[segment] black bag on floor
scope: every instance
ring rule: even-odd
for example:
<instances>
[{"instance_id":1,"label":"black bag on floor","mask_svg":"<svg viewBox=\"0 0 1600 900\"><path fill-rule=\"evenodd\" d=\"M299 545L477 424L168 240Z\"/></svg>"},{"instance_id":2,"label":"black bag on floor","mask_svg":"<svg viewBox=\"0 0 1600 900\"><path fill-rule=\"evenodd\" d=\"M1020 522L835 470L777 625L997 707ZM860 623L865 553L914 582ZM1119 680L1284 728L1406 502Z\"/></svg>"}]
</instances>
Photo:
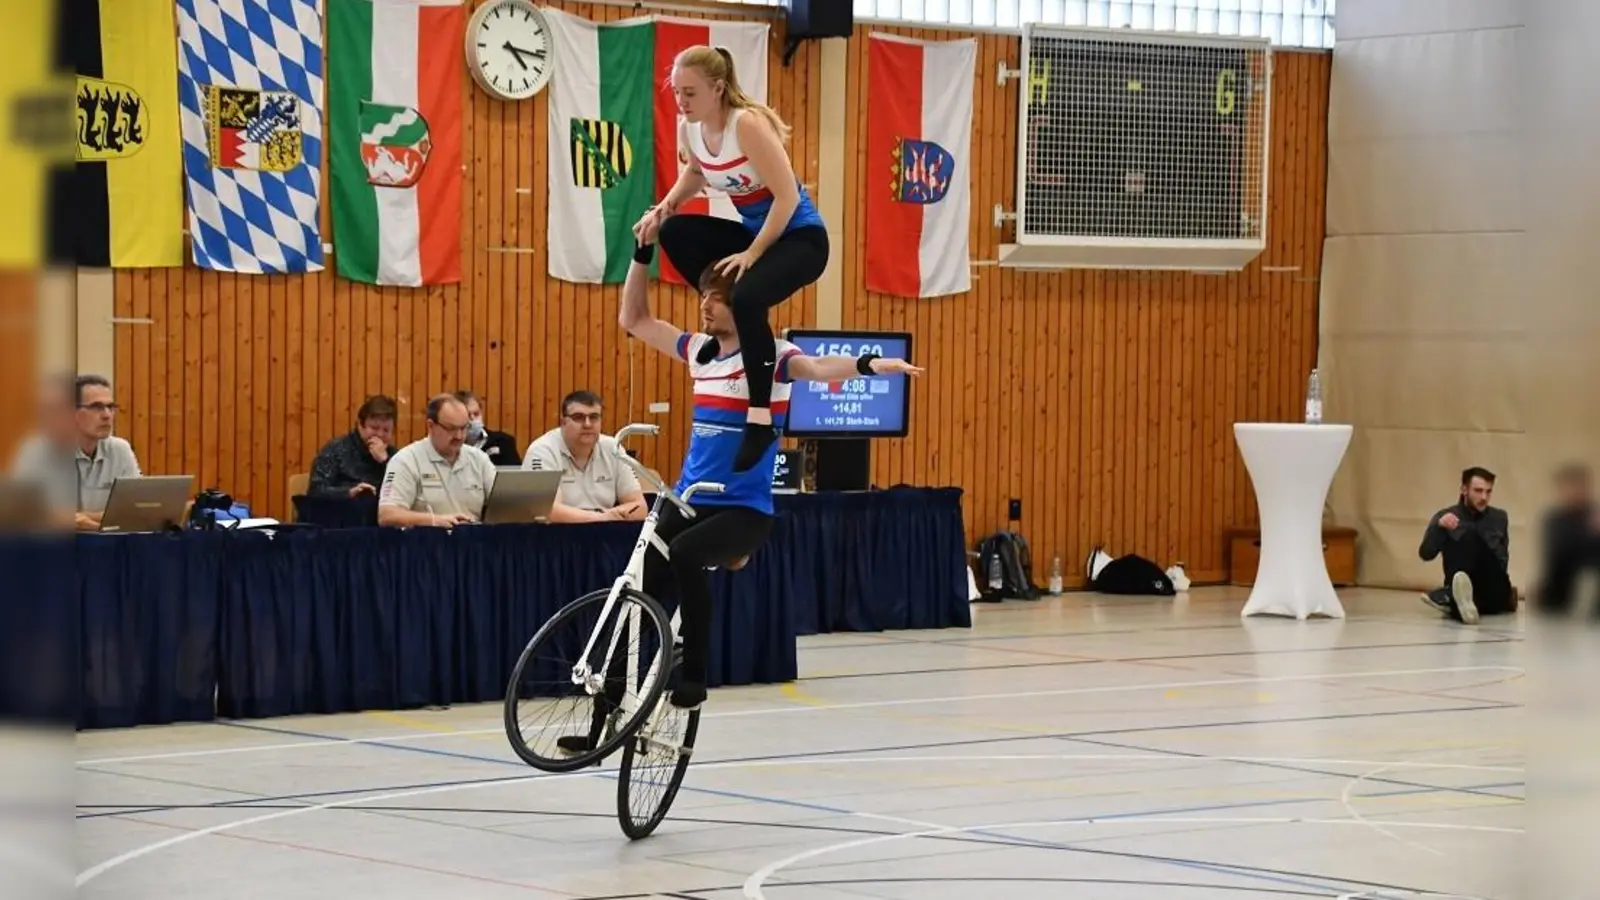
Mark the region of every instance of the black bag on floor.
<instances>
[{"instance_id":1,"label":"black bag on floor","mask_svg":"<svg viewBox=\"0 0 1600 900\"><path fill-rule=\"evenodd\" d=\"M1005 599L1035 600L1043 593L1033 584L1031 570L1031 552L1025 538L1013 531L999 531L985 537L979 542L977 582L981 593L980 602L999 602ZM991 586L990 577L995 561L999 562L1001 585L997 591Z\"/></svg>"},{"instance_id":2,"label":"black bag on floor","mask_svg":"<svg viewBox=\"0 0 1600 900\"><path fill-rule=\"evenodd\" d=\"M1092 581L1093 588L1100 593L1123 595L1171 596L1177 593L1171 580L1157 564L1140 556L1130 554L1115 559L1105 565Z\"/></svg>"}]
</instances>

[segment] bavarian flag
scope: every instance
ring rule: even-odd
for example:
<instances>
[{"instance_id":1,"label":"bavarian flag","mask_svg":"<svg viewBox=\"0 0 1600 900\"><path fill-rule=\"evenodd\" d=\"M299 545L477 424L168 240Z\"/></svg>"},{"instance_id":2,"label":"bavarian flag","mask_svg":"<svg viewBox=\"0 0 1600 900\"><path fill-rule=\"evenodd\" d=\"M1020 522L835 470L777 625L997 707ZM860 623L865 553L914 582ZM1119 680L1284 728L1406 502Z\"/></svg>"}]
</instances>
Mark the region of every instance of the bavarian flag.
<instances>
[{"instance_id":1,"label":"bavarian flag","mask_svg":"<svg viewBox=\"0 0 1600 900\"><path fill-rule=\"evenodd\" d=\"M174 13L172 0L70 0L77 13L71 26L76 42L77 201L75 210L78 264L89 267L173 267L183 265L184 189Z\"/></svg>"},{"instance_id":2,"label":"bavarian flag","mask_svg":"<svg viewBox=\"0 0 1600 900\"><path fill-rule=\"evenodd\" d=\"M552 82L548 109L549 275L561 280L584 283L622 283L635 250L631 229L647 207L667 194L684 164L676 145L678 115L669 81L673 60L682 49L697 45L722 46L732 54L741 89L759 102L766 102L769 26L765 24L648 16L601 24L545 6L558 73ZM726 194L711 191L709 196L693 197L679 209L738 220L738 213ZM683 281L663 266L659 272L665 280Z\"/></svg>"}]
</instances>

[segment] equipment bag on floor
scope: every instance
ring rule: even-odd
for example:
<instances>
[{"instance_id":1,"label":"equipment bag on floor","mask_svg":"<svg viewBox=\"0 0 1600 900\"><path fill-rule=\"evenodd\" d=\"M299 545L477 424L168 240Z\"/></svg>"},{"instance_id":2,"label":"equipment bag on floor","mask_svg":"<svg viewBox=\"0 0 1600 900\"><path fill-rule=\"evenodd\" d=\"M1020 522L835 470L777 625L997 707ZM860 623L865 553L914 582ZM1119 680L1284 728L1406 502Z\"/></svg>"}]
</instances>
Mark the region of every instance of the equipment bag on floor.
<instances>
[{"instance_id":1,"label":"equipment bag on floor","mask_svg":"<svg viewBox=\"0 0 1600 900\"><path fill-rule=\"evenodd\" d=\"M1031 554L1027 541L1020 534L1010 531L999 531L985 537L979 543L977 580L983 602L998 602L1005 599L1036 599L1042 594L1032 581ZM990 579L997 561L1000 575L1000 586L996 589Z\"/></svg>"},{"instance_id":2,"label":"equipment bag on floor","mask_svg":"<svg viewBox=\"0 0 1600 900\"><path fill-rule=\"evenodd\" d=\"M1107 594L1130 595L1173 596L1176 592L1172 579L1155 563L1140 556L1130 554L1115 559L1103 565L1093 578L1091 584L1096 591Z\"/></svg>"}]
</instances>

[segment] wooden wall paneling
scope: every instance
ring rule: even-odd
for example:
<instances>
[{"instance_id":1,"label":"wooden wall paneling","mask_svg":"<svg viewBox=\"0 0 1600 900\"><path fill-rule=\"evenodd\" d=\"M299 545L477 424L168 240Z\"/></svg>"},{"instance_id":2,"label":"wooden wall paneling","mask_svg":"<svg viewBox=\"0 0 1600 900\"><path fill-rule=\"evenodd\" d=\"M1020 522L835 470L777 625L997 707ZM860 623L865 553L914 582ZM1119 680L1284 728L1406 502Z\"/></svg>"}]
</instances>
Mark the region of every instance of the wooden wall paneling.
<instances>
[{"instance_id":1,"label":"wooden wall paneling","mask_svg":"<svg viewBox=\"0 0 1600 900\"><path fill-rule=\"evenodd\" d=\"M1329 54L1291 51L1279 52L1273 102L1268 251L1242 273L1224 276L1086 271L1027 273L985 266L1007 235L989 225L987 212L996 201L1014 209L1016 83L1001 91L985 76L1000 58L1018 64L1016 38L983 34L980 41L972 159L974 288L964 296L913 301L868 294L859 239L845 249L845 327L907 327L917 335L917 354L932 370L916 392L910 439L883 443L874 453L874 481L960 484L972 537L1005 526L1007 499L1023 498L1022 529L1033 545L1042 582L1052 556L1061 555L1068 584L1082 583L1081 561L1093 545L1185 563L1192 578L1215 581L1223 576L1222 532L1230 525L1255 521L1254 495L1232 439L1235 420L1297 418L1305 375L1315 355L1315 273L1319 265L1324 196L1326 82ZM862 200L884 177L864 155L867 32L861 27L851 47L848 141L848 233L862 234ZM936 29L880 28L927 41L960 36ZM1300 265L1299 274L1262 272L1261 265Z\"/></svg>"},{"instance_id":2,"label":"wooden wall paneling","mask_svg":"<svg viewBox=\"0 0 1600 900\"><path fill-rule=\"evenodd\" d=\"M927 300L894 299L866 292L863 213L867 191L885 188L886 163L865 156L867 27L849 46L843 239L831 252L844 277L843 326L911 331L928 376L915 387L910 437L874 447L875 483L960 484L972 536L1005 526L1007 498L1020 496L1042 582L1052 556L1061 554L1069 585L1081 579L1081 560L1091 546L1185 561L1197 580L1222 576L1222 529L1254 519L1254 499L1233 443L1231 424L1245 418L1295 418L1316 345L1315 302L1324 206L1325 122L1329 53L1278 52L1273 102L1269 251L1239 276L1013 271L989 265L1010 235L988 221L995 202L1014 209L1017 82L998 89L991 76L998 61L1019 62L1016 37L979 35L972 160L974 289L965 295ZM179 270L116 273L116 315L153 322L118 326L116 340L119 398L128 408L122 426L150 470L193 468L266 515L287 516L286 476L306 469L320 444L348 427L362 398L380 390L401 398L400 444L421 436L425 399L464 386L483 394L491 421L526 443L555 424L559 396L580 386L605 395L610 428L632 419L658 421L662 436L637 444L642 458L672 479L687 441L688 387L682 368L626 338L615 323L618 288L557 282L547 274L547 98L510 106L487 99L464 74L463 283L417 290L367 288L325 272L311 277L265 278ZM820 47L805 44L787 69L781 63L781 25L775 24L769 59L769 97L795 128L790 150L803 181L818 190L816 94L820 91ZM698 303L689 290L655 284L652 303L658 315L693 327ZM773 311L775 330L815 321L816 291L811 287ZM561 7L602 21L629 17L631 9L563 2ZM935 40L967 37L955 31L887 28L894 33ZM1260 266L1299 265L1298 273L1262 272ZM324 235L338 250L324 199ZM646 412L659 399L671 403L665 417Z\"/></svg>"},{"instance_id":3,"label":"wooden wall paneling","mask_svg":"<svg viewBox=\"0 0 1600 900\"><path fill-rule=\"evenodd\" d=\"M53 348L41 347L40 291L49 289L40 285L44 278L31 270L0 270L0 376L9 389L0 394L0 458L8 468L20 444L33 432L38 418L39 374L57 372Z\"/></svg>"}]
</instances>

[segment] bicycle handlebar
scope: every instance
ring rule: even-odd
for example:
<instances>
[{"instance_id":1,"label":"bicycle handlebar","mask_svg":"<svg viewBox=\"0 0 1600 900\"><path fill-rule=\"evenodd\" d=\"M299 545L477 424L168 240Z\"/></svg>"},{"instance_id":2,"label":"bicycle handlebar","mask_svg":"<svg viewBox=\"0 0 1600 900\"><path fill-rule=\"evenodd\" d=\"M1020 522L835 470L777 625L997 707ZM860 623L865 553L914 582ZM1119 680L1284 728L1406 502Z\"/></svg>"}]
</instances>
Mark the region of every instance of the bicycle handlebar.
<instances>
[{"instance_id":1,"label":"bicycle handlebar","mask_svg":"<svg viewBox=\"0 0 1600 900\"><path fill-rule=\"evenodd\" d=\"M696 492L721 493L725 488L724 484L713 482L697 482L686 487L681 495L677 494L650 470L627 452L622 443L630 436L635 434L658 435L660 430L658 425L647 423L634 423L625 426L616 432L617 455L645 480L653 484L660 495L665 497L675 504L690 518L696 514L687 502Z\"/></svg>"}]
</instances>

